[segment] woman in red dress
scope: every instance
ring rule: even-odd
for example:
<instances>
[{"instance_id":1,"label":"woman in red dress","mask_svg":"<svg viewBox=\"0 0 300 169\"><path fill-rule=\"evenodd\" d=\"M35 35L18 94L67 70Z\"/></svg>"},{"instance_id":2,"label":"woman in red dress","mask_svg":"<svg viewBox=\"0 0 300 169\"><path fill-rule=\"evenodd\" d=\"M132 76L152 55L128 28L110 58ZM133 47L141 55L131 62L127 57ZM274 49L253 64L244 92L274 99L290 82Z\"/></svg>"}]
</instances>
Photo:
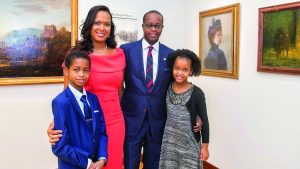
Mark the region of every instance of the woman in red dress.
<instances>
[{"instance_id":1,"label":"woman in red dress","mask_svg":"<svg viewBox=\"0 0 300 169\"><path fill-rule=\"evenodd\" d=\"M97 95L104 113L108 138L108 157L105 169L122 169L123 150L123 146L125 134L125 127L123 115L120 104L120 99L123 87L123 78L125 66L125 56L122 49L116 47L115 34L115 26L112 20L112 16L109 9L105 6L96 6L91 8L82 27L81 34L82 40L79 41L73 49L79 49L88 52L91 58L91 66L89 79L85 85L85 89ZM53 130L53 123L48 130L49 139L52 144L58 141L60 136L59 131ZM69 81L65 78L65 85Z\"/></svg>"}]
</instances>

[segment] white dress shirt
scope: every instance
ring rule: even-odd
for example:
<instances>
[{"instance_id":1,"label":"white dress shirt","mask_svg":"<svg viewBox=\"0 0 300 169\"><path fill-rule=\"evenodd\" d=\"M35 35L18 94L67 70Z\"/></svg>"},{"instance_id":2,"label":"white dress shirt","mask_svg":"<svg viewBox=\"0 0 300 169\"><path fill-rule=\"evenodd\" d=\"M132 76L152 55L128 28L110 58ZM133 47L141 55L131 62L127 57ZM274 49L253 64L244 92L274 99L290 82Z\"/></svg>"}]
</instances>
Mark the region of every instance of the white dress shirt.
<instances>
[{"instance_id":1,"label":"white dress shirt","mask_svg":"<svg viewBox=\"0 0 300 169\"><path fill-rule=\"evenodd\" d=\"M86 96L87 102L90 107L89 101L88 103L88 98L86 92L86 91L83 87L83 91L82 93L76 89L70 84L68 85L71 91L75 97L83 114L83 116L85 116L84 107L84 105L82 101L80 101L81 97L84 95Z\"/></svg>"},{"instance_id":2,"label":"white dress shirt","mask_svg":"<svg viewBox=\"0 0 300 169\"><path fill-rule=\"evenodd\" d=\"M152 44L153 49L152 50L153 66L153 83L154 85L155 81L157 75L158 67L158 59L159 55L158 57L159 49L159 41L157 41L153 46ZM146 74L147 60L147 56L149 48L147 47L152 46L143 38L142 42L143 54L143 60L144 68L145 80L146 78Z\"/></svg>"}]
</instances>

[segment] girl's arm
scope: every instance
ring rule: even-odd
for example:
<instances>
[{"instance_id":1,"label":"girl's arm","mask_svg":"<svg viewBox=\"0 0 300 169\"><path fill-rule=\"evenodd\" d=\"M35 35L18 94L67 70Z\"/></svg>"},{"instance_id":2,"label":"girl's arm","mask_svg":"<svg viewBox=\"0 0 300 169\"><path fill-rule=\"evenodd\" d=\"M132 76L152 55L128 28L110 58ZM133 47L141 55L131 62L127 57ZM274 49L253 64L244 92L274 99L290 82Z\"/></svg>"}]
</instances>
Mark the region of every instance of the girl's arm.
<instances>
[{"instance_id":1,"label":"girl's arm","mask_svg":"<svg viewBox=\"0 0 300 169\"><path fill-rule=\"evenodd\" d=\"M207 110L206 105L205 96L203 92L200 92L197 98L197 108L199 113L198 115L200 116L202 123L201 133L202 137L202 143L200 153L200 158L202 161L206 161L209 157L209 152L208 148L209 142L209 123L207 114Z\"/></svg>"},{"instance_id":2,"label":"girl's arm","mask_svg":"<svg viewBox=\"0 0 300 169\"><path fill-rule=\"evenodd\" d=\"M201 161L206 161L208 159L209 155L208 147L208 143L204 143L200 146L202 146L200 152L200 157Z\"/></svg>"},{"instance_id":3,"label":"girl's arm","mask_svg":"<svg viewBox=\"0 0 300 169\"><path fill-rule=\"evenodd\" d=\"M209 122L207 114L206 104L205 100L205 96L203 92L199 93L197 97L197 112L200 114L198 114L200 117L202 121L201 135L202 137L202 143L209 143Z\"/></svg>"},{"instance_id":4,"label":"girl's arm","mask_svg":"<svg viewBox=\"0 0 300 169\"><path fill-rule=\"evenodd\" d=\"M201 161L206 161L209 157L208 145L210 145L208 143L204 143L201 145L200 156Z\"/></svg>"}]
</instances>

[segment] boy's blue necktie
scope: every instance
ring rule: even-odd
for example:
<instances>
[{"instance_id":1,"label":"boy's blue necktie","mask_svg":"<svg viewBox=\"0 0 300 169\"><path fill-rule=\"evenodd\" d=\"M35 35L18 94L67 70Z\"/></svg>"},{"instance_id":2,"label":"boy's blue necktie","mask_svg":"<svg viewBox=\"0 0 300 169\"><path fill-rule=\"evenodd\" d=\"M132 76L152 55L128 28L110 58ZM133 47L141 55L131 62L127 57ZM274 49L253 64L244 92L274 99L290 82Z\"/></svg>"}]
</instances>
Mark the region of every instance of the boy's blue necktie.
<instances>
[{"instance_id":1,"label":"boy's blue necktie","mask_svg":"<svg viewBox=\"0 0 300 169\"><path fill-rule=\"evenodd\" d=\"M84 106L84 111L85 119L87 120L92 118L91 111L86 99L86 95L82 95L81 100L80 98L81 103L82 101Z\"/></svg>"}]
</instances>

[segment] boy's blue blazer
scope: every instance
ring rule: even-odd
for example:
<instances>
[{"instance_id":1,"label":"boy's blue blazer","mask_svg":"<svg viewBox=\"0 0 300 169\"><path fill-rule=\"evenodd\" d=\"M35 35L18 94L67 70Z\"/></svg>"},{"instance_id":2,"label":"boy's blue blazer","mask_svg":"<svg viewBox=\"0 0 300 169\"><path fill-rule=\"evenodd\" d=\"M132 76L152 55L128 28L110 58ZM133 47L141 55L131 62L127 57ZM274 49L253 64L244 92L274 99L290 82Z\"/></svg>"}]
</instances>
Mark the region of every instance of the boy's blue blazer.
<instances>
[{"instance_id":1,"label":"boy's blue blazer","mask_svg":"<svg viewBox=\"0 0 300 169\"><path fill-rule=\"evenodd\" d=\"M86 122L84 118L83 114L75 97L68 86L66 89L55 98L53 99L52 104L52 109L54 117L54 122L55 130L62 130L63 134L62 138L56 144L52 146L52 150L54 154L58 157L58 169L77 169L86 168L88 163L88 158L91 158L91 154L92 150L93 142L99 144L94 144L97 151L98 149L97 160L99 157L103 157L107 158L107 146L108 136L107 138L105 123L102 110L99 103L97 96L87 91L87 97L91 108L92 116L92 121L93 131L91 131Z\"/></svg>"}]
</instances>

